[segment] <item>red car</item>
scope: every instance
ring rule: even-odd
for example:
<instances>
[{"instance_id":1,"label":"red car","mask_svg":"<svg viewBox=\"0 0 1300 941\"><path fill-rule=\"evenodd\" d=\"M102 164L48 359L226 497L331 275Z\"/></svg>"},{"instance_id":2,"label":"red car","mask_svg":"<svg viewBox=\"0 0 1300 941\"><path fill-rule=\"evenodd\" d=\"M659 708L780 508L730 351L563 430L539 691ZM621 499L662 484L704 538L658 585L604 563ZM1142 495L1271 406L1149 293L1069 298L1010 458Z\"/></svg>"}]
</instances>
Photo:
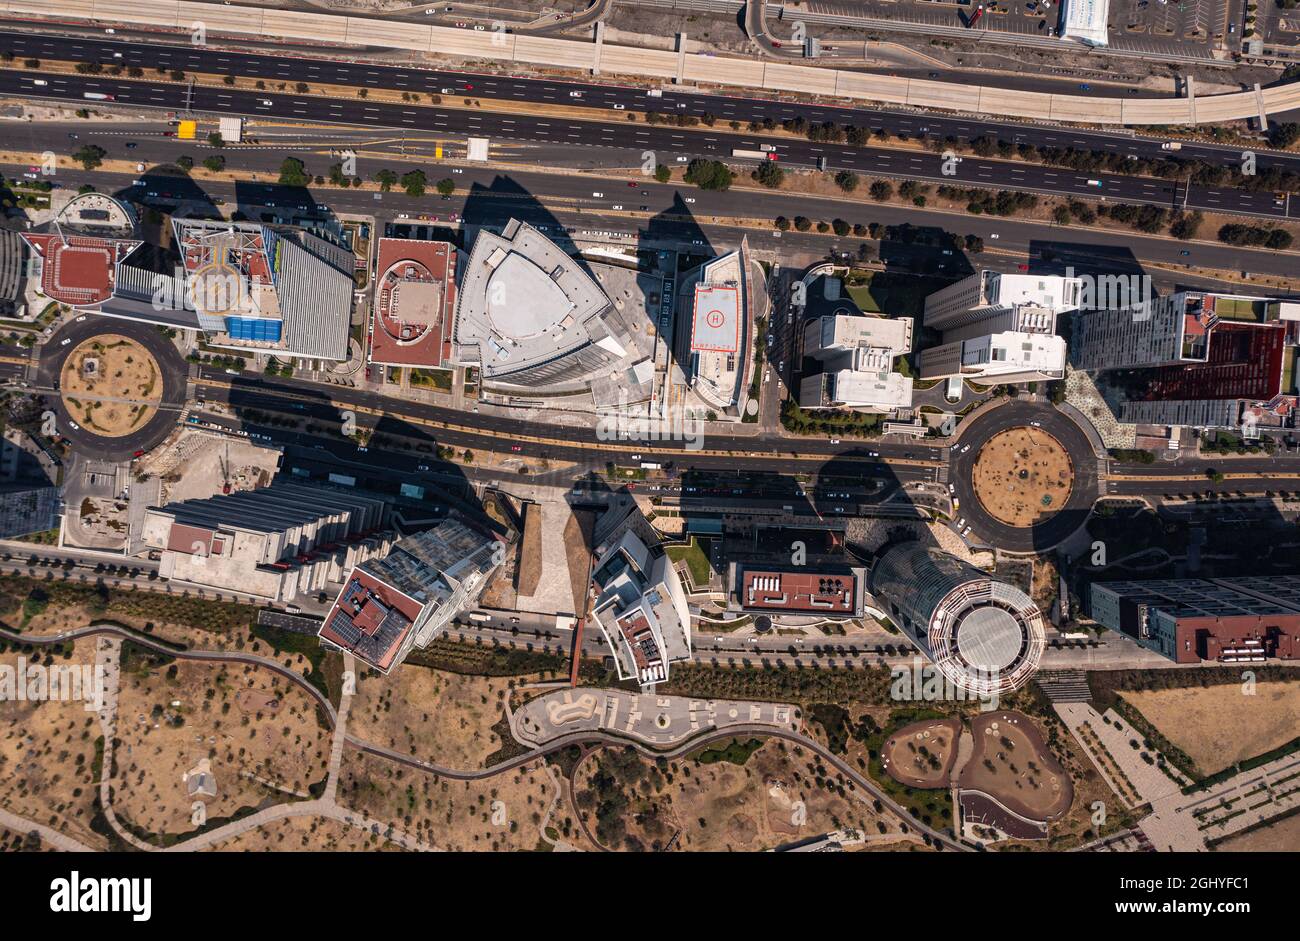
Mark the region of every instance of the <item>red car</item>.
<instances>
[{"instance_id":1,"label":"red car","mask_svg":"<svg viewBox=\"0 0 1300 941\"><path fill-rule=\"evenodd\" d=\"M627 186L635 188L639 185L637 181L628 181ZM37 168L31 168L34 170Z\"/></svg>"},{"instance_id":2,"label":"red car","mask_svg":"<svg viewBox=\"0 0 1300 941\"><path fill-rule=\"evenodd\" d=\"M512 445L511 448L512 452L519 452L522 450L520 445Z\"/></svg>"},{"instance_id":3,"label":"red car","mask_svg":"<svg viewBox=\"0 0 1300 941\"><path fill-rule=\"evenodd\" d=\"M1029 272L1029 264L1018 264L1018 270L1024 272Z\"/></svg>"}]
</instances>

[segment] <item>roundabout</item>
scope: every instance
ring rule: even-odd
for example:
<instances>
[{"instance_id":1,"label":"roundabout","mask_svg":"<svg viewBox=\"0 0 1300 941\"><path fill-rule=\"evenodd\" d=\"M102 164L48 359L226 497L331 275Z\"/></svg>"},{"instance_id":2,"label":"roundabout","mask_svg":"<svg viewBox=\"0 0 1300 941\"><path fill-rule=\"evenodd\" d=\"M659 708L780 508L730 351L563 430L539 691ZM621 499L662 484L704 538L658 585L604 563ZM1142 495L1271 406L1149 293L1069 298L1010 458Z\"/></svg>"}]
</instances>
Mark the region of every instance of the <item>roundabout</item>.
<instances>
[{"instance_id":1,"label":"roundabout","mask_svg":"<svg viewBox=\"0 0 1300 941\"><path fill-rule=\"evenodd\" d=\"M1099 460L1086 433L1069 417L1047 404L1012 400L960 425L958 441L950 448L949 479L961 506L953 515L964 518L979 540L1011 552L1026 553L1045 551L1064 541L1083 525L1099 492L1098 472Z\"/></svg>"},{"instance_id":2,"label":"roundabout","mask_svg":"<svg viewBox=\"0 0 1300 941\"><path fill-rule=\"evenodd\" d=\"M1038 426L1011 428L996 434L982 446L973 466L972 483L980 504L992 517L1005 524L1018 527L1033 526L1053 516L1066 505L1073 488L1073 468L1069 455L1058 441Z\"/></svg>"},{"instance_id":3,"label":"roundabout","mask_svg":"<svg viewBox=\"0 0 1300 941\"><path fill-rule=\"evenodd\" d=\"M89 315L60 327L41 350L37 385L55 393L52 404L60 433L75 451L86 456L110 460L127 460L138 451L147 451L162 441L174 428L184 403L188 367L170 340L153 326Z\"/></svg>"}]
</instances>

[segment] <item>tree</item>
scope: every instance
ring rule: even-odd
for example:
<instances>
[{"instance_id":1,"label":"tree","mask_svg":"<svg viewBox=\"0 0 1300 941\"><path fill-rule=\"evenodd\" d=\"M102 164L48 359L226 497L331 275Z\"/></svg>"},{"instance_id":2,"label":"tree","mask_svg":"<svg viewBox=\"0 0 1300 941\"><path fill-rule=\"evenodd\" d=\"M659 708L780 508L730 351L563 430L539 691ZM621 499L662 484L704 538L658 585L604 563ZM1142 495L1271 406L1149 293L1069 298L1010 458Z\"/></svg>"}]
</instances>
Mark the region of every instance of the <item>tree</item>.
<instances>
[{"instance_id":1,"label":"tree","mask_svg":"<svg viewBox=\"0 0 1300 941\"><path fill-rule=\"evenodd\" d=\"M334 163L329 169L328 179L332 185L343 187L349 186L350 182L347 176L343 171L343 167L341 163Z\"/></svg>"},{"instance_id":2,"label":"tree","mask_svg":"<svg viewBox=\"0 0 1300 941\"><path fill-rule=\"evenodd\" d=\"M790 221L784 216L780 216L775 219L775 228L781 231L788 231L791 225Z\"/></svg>"},{"instance_id":3,"label":"tree","mask_svg":"<svg viewBox=\"0 0 1300 941\"><path fill-rule=\"evenodd\" d=\"M762 185L771 188L779 188L785 179L785 170L773 161L763 161L753 173L753 178Z\"/></svg>"},{"instance_id":4,"label":"tree","mask_svg":"<svg viewBox=\"0 0 1300 941\"><path fill-rule=\"evenodd\" d=\"M436 185L436 189L439 194L443 196L451 196L455 191L455 182L449 178L443 178L438 181Z\"/></svg>"},{"instance_id":5,"label":"tree","mask_svg":"<svg viewBox=\"0 0 1300 941\"><path fill-rule=\"evenodd\" d=\"M192 157L188 155L181 155L176 160L176 165L187 172L192 169L194 165L194 161Z\"/></svg>"},{"instance_id":6,"label":"tree","mask_svg":"<svg viewBox=\"0 0 1300 941\"><path fill-rule=\"evenodd\" d=\"M702 190L726 191L734 181L735 173L728 167L719 161L710 160L703 158L696 158L689 163L684 178L686 182L694 184Z\"/></svg>"},{"instance_id":7,"label":"tree","mask_svg":"<svg viewBox=\"0 0 1300 941\"><path fill-rule=\"evenodd\" d=\"M1271 146L1281 149L1286 149L1300 142L1300 123L1280 123L1271 125L1269 132L1269 142Z\"/></svg>"},{"instance_id":8,"label":"tree","mask_svg":"<svg viewBox=\"0 0 1300 941\"><path fill-rule=\"evenodd\" d=\"M869 194L872 199L879 202L885 201L891 198L894 192L892 184L887 181L881 180L876 180L869 186Z\"/></svg>"},{"instance_id":9,"label":"tree","mask_svg":"<svg viewBox=\"0 0 1300 941\"><path fill-rule=\"evenodd\" d=\"M383 192L389 192L398 181L398 177L396 173L389 169L381 169L374 174L374 180L379 183Z\"/></svg>"},{"instance_id":10,"label":"tree","mask_svg":"<svg viewBox=\"0 0 1300 941\"><path fill-rule=\"evenodd\" d=\"M671 170L667 165L661 164L657 164L654 171L654 176L655 180L661 183L665 183L669 181L671 177Z\"/></svg>"},{"instance_id":11,"label":"tree","mask_svg":"<svg viewBox=\"0 0 1300 941\"><path fill-rule=\"evenodd\" d=\"M107 151L95 144L85 144L72 155L73 159L79 162L85 170L92 170L102 165L103 159L106 155Z\"/></svg>"},{"instance_id":12,"label":"tree","mask_svg":"<svg viewBox=\"0 0 1300 941\"><path fill-rule=\"evenodd\" d=\"M427 179L423 171L417 169L402 175L400 179L400 184L408 196L419 197L425 194L427 186Z\"/></svg>"},{"instance_id":13,"label":"tree","mask_svg":"<svg viewBox=\"0 0 1300 941\"><path fill-rule=\"evenodd\" d=\"M837 236L843 237L848 235L851 231L851 227L845 220L837 218L832 223L832 229Z\"/></svg>"},{"instance_id":14,"label":"tree","mask_svg":"<svg viewBox=\"0 0 1300 941\"><path fill-rule=\"evenodd\" d=\"M220 149L226 144L223 137L219 132L213 132L208 135L207 140L209 146Z\"/></svg>"},{"instance_id":15,"label":"tree","mask_svg":"<svg viewBox=\"0 0 1300 941\"><path fill-rule=\"evenodd\" d=\"M857 188L860 181L858 174L850 170L840 170L835 177L835 183L841 190L847 193L853 193Z\"/></svg>"},{"instance_id":16,"label":"tree","mask_svg":"<svg viewBox=\"0 0 1300 941\"><path fill-rule=\"evenodd\" d=\"M279 183L286 186L305 187L310 183L312 177L307 173L304 162L294 157L287 157L282 161L279 171Z\"/></svg>"}]
</instances>

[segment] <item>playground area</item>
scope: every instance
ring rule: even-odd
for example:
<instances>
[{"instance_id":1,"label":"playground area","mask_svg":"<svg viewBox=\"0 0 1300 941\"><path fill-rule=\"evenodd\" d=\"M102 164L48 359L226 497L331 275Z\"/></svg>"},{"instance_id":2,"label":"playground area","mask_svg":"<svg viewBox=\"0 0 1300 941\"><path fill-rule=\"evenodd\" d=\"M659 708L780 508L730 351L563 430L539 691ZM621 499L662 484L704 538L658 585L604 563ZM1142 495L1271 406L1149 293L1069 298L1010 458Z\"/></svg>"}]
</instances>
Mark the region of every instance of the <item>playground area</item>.
<instances>
[{"instance_id":1,"label":"playground area","mask_svg":"<svg viewBox=\"0 0 1300 941\"><path fill-rule=\"evenodd\" d=\"M1059 819L1069 810L1073 797L1073 785L1067 773L1048 748L1040 731L1028 717L1019 712L1002 711L978 716L970 720L975 749L959 776L961 789L978 791L991 797L1015 813L1029 820L1043 822Z\"/></svg>"},{"instance_id":2,"label":"playground area","mask_svg":"<svg viewBox=\"0 0 1300 941\"><path fill-rule=\"evenodd\" d=\"M957 747L961 731L961 719L955 718L926 720L910 724L897 730L884 744L881 750L881 759L886 772L898 782L915 788L940 788L948 786L950 773L957 757Z\"/></svg>"},{"instance_id":3,"label":"playground area","mask_svg":"<svg viewBox=\"0 0 1300 941\"><path fill-rule=\"evenodd\" d=\"M974 466L972 480L975 491L985 510L999 522L1016 527L1032 526L1055 514L1066 505L1072 489L1073 471L1067 452L1053 436L1036 427L1017 427L1003 431L989 439L981 450Z\"/></svg>"},{"instance_id":4,"label":"playground area","mask_svg":"<svg viewBox=\"0 0 1300 941\"><path fill-rule=\"evenodd\" d=\"M107 437L123 437L144 426L161 402L163 387L160 369L152 354L136 341L113 333L87 339L73 349L64 362L60 377L60 389L63 402L71 419L93 433Z\"/></svg>"}]
</instances>

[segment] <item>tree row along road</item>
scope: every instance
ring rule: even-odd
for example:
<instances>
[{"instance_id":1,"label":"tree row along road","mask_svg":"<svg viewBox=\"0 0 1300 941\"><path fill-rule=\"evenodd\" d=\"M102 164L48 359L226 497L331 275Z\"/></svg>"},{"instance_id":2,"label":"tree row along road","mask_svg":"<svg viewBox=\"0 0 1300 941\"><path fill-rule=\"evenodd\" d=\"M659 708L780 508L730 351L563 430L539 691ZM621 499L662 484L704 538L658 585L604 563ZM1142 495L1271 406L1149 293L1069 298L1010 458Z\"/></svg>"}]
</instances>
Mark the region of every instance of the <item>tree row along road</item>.
<instances>
[{"instance_id":1,"label":"tree row along road","mask_svg":"<svg viewBox=\"0 0 1300 941\"><path fill-rule=\"evenodd\" d=\"M562 118L520 110L509 113L274 91L252 91L217 85L185 85L178 82L120 79L103 76L58 75L9 69L0 72L0 93L86 102L85 94L111 95L116 104L247 116L289 118L337 124L489 136L495 139L570 144L653 152L662 164L671 156L730 158L733 149L758 150L768 139L718 130ZM1153 178L1080 171L1040 164L964 156L959 163L928 151L851 146L774 136L770 145L782 163L812 167L824 161L827 169L985 189L1004 189L1047 195L1189 209L1281 220L1300 217L1300 200L1276 200L1272 192L1181 184Z\"/></svg>"},{"instance_id":2,"label":"tree row along road","mask_svg":"<svg viewBox=\"0 0 1300 941\"><path fill-rule=\"evenodd\" d=\"M605 745L631 746L647 756L673 758L688 754L712 743L747 734L780 738L812 751L859 787L871 795L908 825L949 849L966 850L971 849L947 835L917 821L875 784L816 740L786 729L756 724L745 724L699 735L668 750L656 750L641 742L609 731L569 733L514 757L483 769L456 769L443 766L350 736L346 743L359 750L440 777L463 781L484 780L523 766L579 743L600 742ZM332 730L336 725L338 716L334 706L327 696L298 673L272 660L257 655L216 651L177 650L133 631L109 624L92 624L88 626L41 637L24 635L0 627L0 638L10 643L52 646L94 636L107 635L130 641L155 653L181 659L242 663L270 670L293 683L309 695L323 711Z\"/></svg>"},{"instance_id":3,"label":"tree row along road","mask_svg":"<svg viewBox=\"0 0 1300 941\"><path fill-rule=\"evenodd\" d=\"M1171 155L1162 148L1163 140L1081 127L1065 127L872 108L843 107L816 101L794 101L755 97L736 97L667 88L653 98L643 88L609 84L368 63L321 57L304 58L287 51L253 53L218 47L58 36L0 31L0 51L9 51L19 60L30 57L120 66L237 76L275 82L303 82L462 97L468 94L477 99L499 99L521 107L531 103L562 105L569 109L651 111L702 118L710 115L722 122L780 122L801 117L811 123L860 127L896 136L974 139L985 135L1041 147L1091 150L1149 159L1163 159ZM1231 169L1241 167L1241 147L1185 140L1177 156ZM1259 170L1275 168L1300 171L1300 154L1254 147ZM965 85L955 87L957 95L965 92Z\"/></svg>"}]
</instances>

